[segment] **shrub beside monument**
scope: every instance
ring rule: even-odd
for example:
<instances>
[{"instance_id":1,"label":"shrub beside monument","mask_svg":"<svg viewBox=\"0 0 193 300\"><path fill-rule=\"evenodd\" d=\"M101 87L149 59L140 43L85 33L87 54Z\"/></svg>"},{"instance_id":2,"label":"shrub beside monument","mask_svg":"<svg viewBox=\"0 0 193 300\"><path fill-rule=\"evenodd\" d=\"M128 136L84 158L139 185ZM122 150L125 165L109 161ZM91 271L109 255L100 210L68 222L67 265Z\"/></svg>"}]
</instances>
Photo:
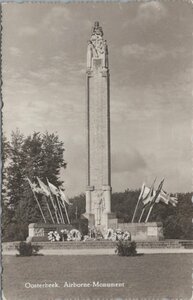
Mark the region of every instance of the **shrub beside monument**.
<instances>
[{"instance_id":1,"label":"shrub beside monument","mask_svg":"<svg viewBox=\"0 0 193 300\"><path fill-rule=\"evenodd\" d=\"M27 243L27 242L22 241L19 243L20 244L14 247L18 250L19 254L19 255L16 256L28 256L37 255L37 254L40 249L40 247L36 245L32 245L31 243Z\"/></svg>"}]
</instances>

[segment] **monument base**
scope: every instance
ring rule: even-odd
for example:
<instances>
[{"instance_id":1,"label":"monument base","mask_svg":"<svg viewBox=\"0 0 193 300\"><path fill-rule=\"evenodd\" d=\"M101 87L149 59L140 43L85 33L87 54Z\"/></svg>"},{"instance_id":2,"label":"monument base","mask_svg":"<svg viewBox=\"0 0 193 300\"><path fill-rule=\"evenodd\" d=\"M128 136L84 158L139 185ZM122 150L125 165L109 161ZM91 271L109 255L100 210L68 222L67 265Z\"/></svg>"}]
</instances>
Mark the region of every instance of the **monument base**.
<instances>
[{"instance_id":1,"label":"monument base","mask_svg":"<svg viewBox=\"0 0 193 300\"><path fill-rule=\"evenodd\" d=\"M27 241L30 242L36 242L43 241L48 242L48 233L51 231L57 231L58 233L62 230L66 229L67 230L77 229L84 235L86 235L88 232L88 221L84 219L82 220L76 220L71 224L57 224L37 223L33 223L29 224L28 229L28 234Z\"/></svg>"},{"instance_id":2,"label":"monument base","mask_svg":"<svg viewBox=\"0 0 193 300\"><path fill-rule=\"evenodd\" d=\"M100 230L102 234L106 232L106 230L110 228L115 230L118 228L124 231L129 231L131 234L131 240L138 242L145 241L149 242L160 241L164 239L163 232L163 227L161 222L137 223L121 223L117 221L119 221L114 213L107 213L103 215L101 220L101 224L95 224L95 218L94 214L89 214L85 213L82 219L75 221L71 224L48 224L32 223L28 225L29 232L28 236L27 241L34 242L42 242L40 241L48 242L48 233L51 231L55 231L59 232L63 229L71 230L72 229L77 229L84 235L88 235L88 226L92 227L94 226Z\"/></svg>"},{"instance_id":3,"label":"monument base","mask_svg":"<svg viewBox=\"0 0 193 300\"><path fill-rule=\"evenodd\" d=\"M164 239L163 232L163 226L161 222L150 222L146 223L119 223L117 227L124 231L129 231L131 234L131 240L138 241L159 241Z\"/></svg>"}]
</instances>

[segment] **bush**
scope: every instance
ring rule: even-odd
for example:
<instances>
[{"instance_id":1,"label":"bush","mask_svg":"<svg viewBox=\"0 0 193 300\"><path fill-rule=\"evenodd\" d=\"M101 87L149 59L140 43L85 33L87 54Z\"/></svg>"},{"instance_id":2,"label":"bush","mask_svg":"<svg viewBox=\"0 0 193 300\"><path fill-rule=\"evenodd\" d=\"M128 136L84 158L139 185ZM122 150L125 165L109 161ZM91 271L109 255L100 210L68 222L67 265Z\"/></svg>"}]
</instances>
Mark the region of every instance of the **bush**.
<instances>
[{"instance_id":1,"label":"bush","mask_svg":"<svg viewBox=\"0 0 193 300\"><path fill-rule=\"evenodd\" d=\"M39 246L32 245L31 243L23 242L24 241L20 242L18 246L15 246L16 248L19 252L19 256L29 256L36 255L40 248Z\"/></svg>"},{"instance_id":2,"label":"bush","mask_svg":"<svg viewBox=\"0 0 193 300\"><path fill-rule=\"evenodd\" d=\"M133 242L126 240L119 240L116 245L116 248L115 253L117 253L117 255L122 256L135 256L137 253L136 248L136 244L133 240Z\"/></svg>"}]
</instances>

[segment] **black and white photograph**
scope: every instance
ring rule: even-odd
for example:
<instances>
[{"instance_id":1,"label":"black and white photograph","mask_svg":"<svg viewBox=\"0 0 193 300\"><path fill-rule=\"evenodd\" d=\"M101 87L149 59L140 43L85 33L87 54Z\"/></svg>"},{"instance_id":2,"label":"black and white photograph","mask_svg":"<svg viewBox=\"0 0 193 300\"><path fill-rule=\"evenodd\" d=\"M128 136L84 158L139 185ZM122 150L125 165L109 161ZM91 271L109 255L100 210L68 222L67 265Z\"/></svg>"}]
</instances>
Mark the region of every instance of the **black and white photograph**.
<instances>
[{"instance_id":1,"label":"black and white photograph","mask_svg":"<svg viewBox=\"0 0 193 300\"><path fill-rule=\"evenodd\" d=\"M192 155L193 151L192 116L193 48L192 38L193 18L192 1L177 1L75 2L59 2L1 3L1 89L2 113L1 134L2 167L1 194L2 300L178 300L193 300L193 174Z\"/></svg>"}]
</instances>

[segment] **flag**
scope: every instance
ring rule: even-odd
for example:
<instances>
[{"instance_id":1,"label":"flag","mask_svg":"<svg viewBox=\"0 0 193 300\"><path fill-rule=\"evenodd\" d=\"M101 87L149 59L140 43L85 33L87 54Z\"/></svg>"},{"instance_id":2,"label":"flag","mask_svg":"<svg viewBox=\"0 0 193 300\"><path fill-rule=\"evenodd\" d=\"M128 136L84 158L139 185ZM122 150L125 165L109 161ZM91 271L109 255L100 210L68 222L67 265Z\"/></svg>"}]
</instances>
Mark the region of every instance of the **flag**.
<instances>
[{"instance_id":1,"label":"flag","mask_svg":"<svg viewBox=\"0 0 193 300\"><path fill-rule=\"evenodd\" d=\"M178 202L178 199L175 197L169 195L166 191L162 190L161 191L158 197L155 202L157 203L162 202L168 205L169 204L174 205L172 206L176 206Z\"/></svg>"},{"instance_id":2,"label":"flag","mask_svg":"<svg viewBox=\"0 0 193 300\"><path fill-rule=\"evenodd\" d=\"M28 177L26 178L33 192L37 193L41 193L41 189L34 183L32 183Z\"/></svg>"},{"instance_id":3,"label":"flag","mask_svg":"<svg viewBox=\"0 0 193 300\"><path fill-rule=\"evenodd\" d=\"M140 194L138 200L142 199L142 197L144 193L145 188L145 186L146 188L145 183L143 183L142 186Z\"/></svg>"},{"instance_id":4,"label":"flag","mask_svg":"<svg viewBox=\"0 0 193 300\"><path fill-rule=\"evenodd\" d=\"M49 195L50 197L50 192L47 186L37 177L38 182L40 186L42 193L48 197Z\"/></svg>"},{"instance_id":5,"label":"flag","mask_svg":"<svg viewBox=\"0 0 193 300\"><path fill-rule=\"evenodd\" d=\"M162 189L163 184L165 179L162 179L162 180L159 185L156 191L156 193L152 200L152 203L156 203L156 201L158 197L159 196Z\"/></svg>"},{"instance_id":6,"label":"flag","mask_svg":"<svg viewBox=\"0 0 193 300\"><path fill-rule=\"evenodd\" d=\"M65 193L60 189L59 190L60 196L62 201L64 201L69 205L73 205L69 202L69 200ZM63 203L64 203L65 202L63 202Z\"/></svg>"},{"instance_id":7,"label":"flag","mask_svg":"<svg viewBox=\"0 0 193 300\"><path fill-rule=\"evenodd\" d=\"M59 192L58 188L48 181L48 180L47 178L48 185L52 193L57 196L59 195Z\"/></svg>"},{"instance_id":8,"label":"flag","mask_svg":"<svg viewBox=\"0 0 193 300\"><path fill-rule=\"evenodd\" d=\"M151 188L150 188L146 186L145 185L144 191L142 196L142 200L144 203L145 204L149 203L148 202L148 200L147 200L151 190ZM153 195L155 195L155 190L152 190Z\"/></svg>"},{"instance_id":9,"label":"flag","mask_svg":"<svg viewBox=\"0 0 193 300\"><path fill-rule=\"evenodd\" d=\"M150 188L146 186L145 185L144 191L142 197L142 201L144 205L144 208L147 204L151 203L154 198L156 194L155 190L154 189L155 179L151 187L152 188Z\"/></svg>"},{"instance_id":10,"label":"flag","mask_svg":"<svg viewBox=\"0 0 193 300\"><path fill-rule=\"evenodd\" d=\"M176 207L176 206L178 203L178 199L176 197L170 196L169 198L169 202L172 206Z\"/></svg>"},{"instance_id":11,"label":"flag","mask_svg":"<svg viewBox=\"0 0 193 300\"><path fill-rule=\"evenodd\" d=\"M146 194L147 192L149 193L145 195L147 196L143 199L143 202L144 206L145 206L153 201L154 198L156 194L155 190L151 189L150 190L147 186L146 189Z\"/></svg>"},{"instance_id":12,"label":"flag","mask_svg":"<svg viewBox=\"0 0 193 300\"><path fill-rule=\"evenodd\" d=\"M143 196L142 194L142 199L144 199L145 200L150 192L151 189L149 187L145 186Z\"/></svg>"},{"instance_id":13,"label":"flag","mask_svg":"<svg viewBox=\"0 0 193 300\"><path fill-rule=\"evenodd\" d=\"M138 199L143 201L144 200L146 199L150 191L150 188L145 185L145 183L143 183L142 186L140 194Z\"/></svg>"},{"instance_id":14,"label":"flag","mask_svg":"<svg viewBox=\"0 0 193 300\"><path fill-rule=\"evenodd\" d=\"M156 203L162 202L168 205L169 203L169 199L170 197L168 193L163 190L161 190L159 195L155 202Z\"/></svg>"}]
</instances>

